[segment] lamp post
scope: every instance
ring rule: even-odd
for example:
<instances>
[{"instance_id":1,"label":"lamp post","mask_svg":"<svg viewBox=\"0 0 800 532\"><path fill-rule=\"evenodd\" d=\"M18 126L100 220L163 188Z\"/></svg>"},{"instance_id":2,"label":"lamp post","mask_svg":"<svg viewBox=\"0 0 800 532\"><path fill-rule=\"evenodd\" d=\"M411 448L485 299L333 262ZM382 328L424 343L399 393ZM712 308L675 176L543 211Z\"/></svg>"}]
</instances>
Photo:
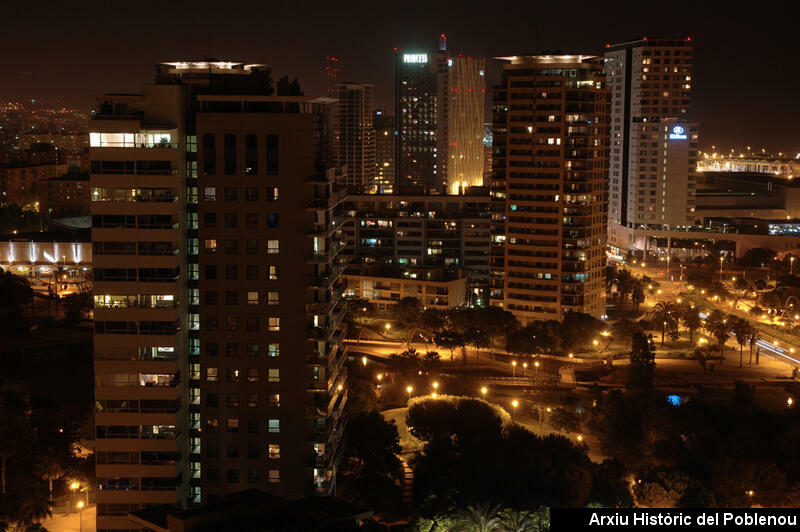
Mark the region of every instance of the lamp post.
<instances>
[{"instance_id":1,"label":"lamp post","mask_svg":"<svg viewBox=\"0 0 800 532\"><path fill-rule=\"evenodd\" d=\"M513 413L514 414L513 416L516 420L516 410L518 405L518 401L516 399L512 401Z\"/></svg>"},{"instance_id":2,"label":"lamp post","mask_svg":"<svg viewBox=\"0 0 800 532\"><path fill-rule=\"evenodd\" d=\"M534 365L536 371L536 375L538 378L538 370L540 366L540 362L535 360Z\"/></svg>"},{"instance_id":3,"label":"lamp post","mask_svg":"<svg viewBox=\"0 0 800 532\"><path fill-rule=\"evenodd\" d=\"M529 363L525 362L523 364L523 376L526 377L527 375L527 370L528 364Z\"/></svg>"},{"instance_id":4,"label":"lamp post","mask_svg":"<svg viewBox=\"0 0 800 532\"><path fill-rule=\"evenodd\" d=\"M434 390L431 395L435 398L436 397L439 385L440 384L436 381L435 380L432 384L432 386Z\"/></svg>"},{"instance_id":5,"label":"lamp post","mask_svg":"<svg viewBox=\"0 0 800 532\"><path fill-rule=\"evenodd\" d=\"M515 377L515 372L517 364L517 361L512 361L511 366L512 364L512 376Z\"/></svg>"},{"instance_id":6,"label":"lamp post","mask_svg":"<svg viewBox=\"0 0 800 532\"><path fill-rule=\"evenodd\" d=\"M793 256L791 257L790 258L790 275L793 275L793 263L795 259Z\"/></svg>"},{"instance_id":7,"label":"lamp post","mask_svg":"<svg viewBox=\"0 0 800 532\"><path fill-rule=\"evenodd\" d=\"M724 257L721 252L720 259L720 284L722 281L722 273Z\"/></svg>"},{"instance_id":8,"label":"lamp post","mask_svg":"<svg viewBox=\"0 0 800 532\"><path fill-rule=\"evenodd\" d=\"M79 526L80 532L82 532L82 518L83 510L85 505L83 501L79 501L76 506L78 508L79 512Z\"/></svg>"},{"instance_id":9,"label":"lamp post","mask_svg":"<svg viewBox=\"0 0 800 532\"><path fill-rule=\"evenodd\" d=\"M486 395L488 391L487 386L486 388L485 386L481 388L480 391L482 395L482 398L485 400Z\"/></svg>"},{"instance_id":10,"label":"lamp post","mask_svg":"<svg viewBox=\"0 0 800 532\"><path fill-rule=\"evenodd\" d=\"M410 386L407 386L406 390L408 394L408 399L410 402L410 397L413 390L413 387L409 385Z\"/></svg>"}]
</instances>

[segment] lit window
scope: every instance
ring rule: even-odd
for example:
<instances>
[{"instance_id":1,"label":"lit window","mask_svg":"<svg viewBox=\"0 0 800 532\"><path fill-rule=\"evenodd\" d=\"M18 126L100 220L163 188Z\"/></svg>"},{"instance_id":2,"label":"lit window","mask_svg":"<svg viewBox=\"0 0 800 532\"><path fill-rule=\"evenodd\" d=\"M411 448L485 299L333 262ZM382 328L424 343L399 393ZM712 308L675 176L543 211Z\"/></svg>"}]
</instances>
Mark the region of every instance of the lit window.
<instances>
[{"instance_id":1,"label":"lit window","mask_svg":"<svg viewBox=\"0 0 800 532\"><path fill-rule=\"evenodd\" d=\"M278 266L276 265L271 265L269 266L268 267L268 279L271 280L278 280Z\"/></svg>"},{"instance_id":2,"label":"lit window","mask_svg":"<svg viewBox=\"0 0 800 532\"><path fill-rule=\"evenodd\" d=\"M204 248L205 252L211 254L215 254L217 251L217 240L215 239L206 239L204 242Z\"/></svg>"},{"instance_id":3,"label":"lit window","mask_svg":"<svg viewBox=\"0 0 800 532\"><path fill-rule=\"evenodd\" d=\"M268 294L268 299L267 304L270 305L278 305L279 303L279 292L275 291L269 291Z\"/></svg>"},{"instance_id":4,"label":"lit window","mask_svg":"<svg viewBox=\"0 0 800 532\"><path fill-rule=\"evenodd\" d=\"M269 419L268 422L268 432L271 433L280 433L280 423L279 419Z\"/></svg>"},{"instance_id":5,"label":"lit window","mask_svg":"<svg viewBox=\"0 0 800 532\"><path fill-rule=\"evenodd\" d=\"M271 483L279 483L280 481L280 471L276 469L270 469L268 472L268 482Z\"/></svg>"},{"instance_id":6,"label":"lit window","mask_svg":"<svg viewBox=\"0 0 800 532\"><path fill-rule=\"evenodd\" d=\"M218 379L218 368L214 368L210 367L208 368L207 369L207 381L217 381Z\"/></svg>"},{"instance_id":7,"label":"lit window","mask_svg":"<svg viewBox=\"0 0 800 532\"><path fill-rule=\"evenodd\" d=\"M279 252L279 241L277 240L268 240L267 245L267 250L268 254L278 254Z\"/></svg>"},{"instance_id":8,"label":"lit window","mask_svg":"<svg viewBox=\"0 0 800 532\"><path fill-rule=\"evenodd\" d=\"M268 457L271 459L279 459L280 457L280 445L278 444L269 444L268 447Z\"/></svg>"},{"instance_id":9,"label":"lit window","mask_svg":"<svg viewBox=\"0 0 800 532\"><path fill-rule=\"evenodd\" d=\"M268 399L268 406L273 408L277 408L280 407L280 394L275 393L273 394L269 394Z\"/></svg>"},{"instance_id":10,"label":"lit window","mask_svg":"<svg viewBox=\"0 0 800 532\"><path fill-rule=\"evenodd\" d=\"M269 369L268 372L268 382L275 383L280 382L280 370L278 369Z\"/></svg>"},{"instance_id":11,"label":"lit window","mask_svg":"<svg viewBox=\"0 0 800 532\"><path fill-rule=\"evenodd\" d=\"M239 418L227 418L227 431L230 432L239 432Z\"/></svg>"},{"instance_id":12,"label":"lit window","mask_svg":"<svg viewBox=\"0 0 800 532\"><path fill-rule=\"evenodd\" d=\"M257 368L248 368L247 373L247 378L248 382L258 382L259 380L259 369Z\"/></svg>"},{"instance_id":13,"label":"lit window","mask_svg":"<svg viewBox=\"0 0 800 532\"><path fill-rule=\"evenodd\" d=\"M275 332L279 331L280 329L280 318L276 317L269 317L268 320L268 331Z\"/></svg>"},{"instance_id":14,"label":"lit window","mask_svg":"<svg viewBox=\"0 0 800 532\"><path fill-rule=\"evenodd\" d=\"M247 294L247 305L258 305L259 303L259 298L258 291L248 291Z\"/></svg>"},{"instance_id":15,"label":"lit window","mask_svg":"<svg viewBox=\"0 0 800 532\"><path fill-rule=\"evenodd\" d=\"M204 200L207 201L216 201L216 187L204 187Z\"/></svg>"},{"instance_id":16,"label":"lit window","mask_svg":"<svg viewBox=\"0 0 800 532\"><path fill-rule=\"evenodd\" d=\"M280 348L278 343L272 343L268 344L268 356L271 357L278 357L280 353Z\"/></svg>"}]
</instances>

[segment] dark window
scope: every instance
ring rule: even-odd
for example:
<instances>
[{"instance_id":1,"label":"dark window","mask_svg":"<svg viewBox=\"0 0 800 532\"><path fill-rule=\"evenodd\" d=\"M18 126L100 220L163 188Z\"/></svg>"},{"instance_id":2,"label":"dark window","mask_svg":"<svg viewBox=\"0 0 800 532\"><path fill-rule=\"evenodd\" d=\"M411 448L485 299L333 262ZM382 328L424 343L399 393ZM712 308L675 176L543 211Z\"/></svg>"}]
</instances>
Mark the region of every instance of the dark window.
<instances>
[{"instance_id":1,"label":"dark window","mask_svg":"<svg viewBox=\"0 0 800 532\"><path fill-rule=\"evenodd\" d=\"M227 444L226 451L226 457L229 458L238 458L239 456L239 446L236 444Z\"/></svg>"},{"instance_id":2,"label":"dark window","mask_svg":"<svg viewBox=\"0 0 800 532\"><path fill-rule=\"evenodd\" d=\"M224 213L224 220L225 228L237 228L238 221L237 220L237 213Z\"/></svg>"},{"instance_id":3,"label":"dark window","mask_svg":"<svg viewBox=\"0 0 800 532\"><path fill-rule=\"evenodd\" d=\"M203 219L204 223L204 227L209 228L216 228L216 213L210 212L206 212L208 213L204 213Z\"/></svg>"},{"instance_id":4,"label":"dark window","mask_svg":"<svg viewBox=\"0 0 800 532\"><path fill-rule=\"evenodd\" d=\"M214 357L218 355L218 343L216 342L205 342L205 352L206 356L212 356Z\"/></svg>"},{"instance_id":5,"label":"dark window","mask_svg":"<svg viewBox=\"0 0 800 532\"><path fill-rule=\"evenodd\" d=\"M279 171L279 148L278 135L270 134L272 135L266 135L266 171L267 175L277 175Z\"/></svg>"},{"instance_id":6,"label":"dark window","mask_svg":"<svg viewBox=\"0 0 800 532\"><path fill-rule=\"evenodd\" d=\"M250 443L252 444L248 444L248 458L252 458L251 459L255 458L259 458L259 446L258 444L254 444Z\"/></svg>"},{"instance_id":7,"label":"dark window","mask_svg":"<svg viewBox=\"0 0 800 532\"><path fill-rule=\"evenodd\" d=\"M256 187L245 187L245 200L250 202L257 201L258 201L258 188Z\"/></svg>"},{"instance_id":8,"label":"dark window","mask_svg":"<svg viewBox=\"0 0 800 532\"><path fill-rule=\"evenodd\" d=\"M205 279L210 280L216 280L217 278L217 266L215 265L205 265Z\"/></svg>"},{"instance_id":9,"label":"dark window","mask_svg":"<svg viewBox=\"0 0 800 532\"><path fill-rule=\"evenodd\" d=\"M248 433L254 434L258 434L260 430L260 421L257 417L256 419L248 419L247 422L247 429Z\"/></svg>"},{"instance_id":10,"label":"dark window","mask_svg":"<svg viewBox=\"0 0 800 532\"><path fill-rule=\"evenodd\" d=\"M203 134L203 170L205 175L214 175L216 172L216 149L215 134Z\"/></svg>"},{"instance_id":11,"label":"dark window","mask_svg":"<svg viewBox=\"0 0 800 532\"><path fill-rule=\"evenodd\" d=\"M205 330L210 331L217 331L218 321L216 316L210 316L205 318Z\"/></svg>"},{"instance_id":12,"label":"dark window","mask_svg":"<svg viewBox=\"0 0 800 532\"><path fill-rule=\"evenodd\" d=\"M238 483L239 481L239 470L235 469L228 469L227 472L227 482L230 483Z\"/></svg>"},{"instance_id":13,"label":"dark window","mask_svg":"<svg viewBox=\"0 0 800 532\"><path fill-rule=\"evenodd\" d=\"M246 227L249 228L257 228L258 226L258 213L246 213Z\"/></svg>"},{"instance_id":14,"label":"dark window","mask_svg":"<svg viewBox=\"0 0 800 532\"><path fill-rule=\"evenodd\" d=\"M237 187L224 187L224 193L225 201L234 202L238 200L238 191Z\"/></svg>"},{"instance_id":15,"label":"dark window","mask_svg":"<svg viewBox=\"0 0 800 532\"><path fill-rule=\"evenodd\" d=\"M218 295L216 291L206 291L205 294L205 304L208 305L217 305L218 303Z\"/></svg>"},{"instance_id":16,"label":"dark window","mask_svg":"<svg viewBox=\"0 0 800 532\"><path fill-rule=\"evenodd\" d=\"M249 134L245 136L245 169L246 175L256 175L258 171L257 152L257 135L253 134Z\"/></svg>"},{"instance_id":17,"label":"dark window","mask_svg":"<svg viewBox=\"0 0 800 532\"><path fill-rule=\"evenodd\" d=\"M218 407L218 394L216 393L207 393L206 396L206 407L214 408Z\"/></svg>"},{"instance_id":18,"label":"dark window","mask_svg":"<svg viewBox=\"0 0 800 532\"><path fill-rule=\"evenodd\" d=\"M235 175L237 170L236 157L236 134L224 134L224 163L225 175Z\"/></svg>"},{"instance_id":19,"label":"dark window","mask_svg":"<svg viewBox=\"0 0 800 532\"><path fill-rule=\"evenodd\" d=\"M225 280L238 280L238 266L234 264L235 265L225 265Z\"/></svg>"},{"instance_id":20,"label":"dark window","mask_svg":"<svg viewBox=\"0 0 800 532\"><path fill-rule=\"evenodd\" d=\"M209 442L204 444L206 451L206 456L210 458L218 458L219 447L217 442ZM215 470L209 470L209 475L210 477L210 472Z\"/></svg>"},{"instance_id":21,"label":"dark window","mask_svg":"<svg viewBox=\"0 0 800 532\"><path fill-rule=\"evenodd\" d=\"M232 239L225 239L225 254L236 254L238 251L238 240Z\"/></svg>"},{"instance_id":22,"label":"dark window","mask_svg":"<svg viewBox=\"0 0 800 532\"><path fill-rule=\"evenodd\" d=\"M237 305L238 303L238 292L234 291L228 291L225 293L225 297L226 305Z\"/></svg>"},{"instance_id":23,"label":"dark window","mask_svg":"<svg viewBox=\"0 0 800 532\"><path fill-rule=\"evenodd\" d=\"M246 319L246 330L249 332L257 332L259 325L259 321L258 317L248 316Z\"/></svg>"},{"instance_id":24,"label":"dark window","mask_svg":"<svg viewBox=\"0 0 800 532\"><path fill-rule=\"evenodd\" d=\"M231 357L239 357L239 346L238 342L227 342L226 345L226 356Z\"/></svg>"},{"instance_id":25,"label":"dark window","mask_svg":"<svg viewBox=\"0 0 800 532\"><path fill-rule=\"evenodd\" d=\"M254 254L258 252L258 239L247 239L246 242L246 252L249 254ZM249 278L249 265L248 267L248 280ZM257 276L257 269L256 274Z\"/></svg>"},{"instance_id":26,"label":"dark window","mask_svg":"<svg viewBox=\"0 0 800 532\"><path fill-rule=\"evenodd\" d=\"M258 272L260 268L256 265L247 265L246 268L246 279L249 280L258 280L259 278Z\"/></svg>"},{"instance_id":27,"label":"dark window","mask_svg":"<svg viewBox=\"0 0 800 532\"><path fill-rule=\"evenodd\" d=\"M279 215L277 214L270 213L268 214L267 215L267 224L269 228L271 228L275 229L279 228Z\"/></svg>"}]
</instances>

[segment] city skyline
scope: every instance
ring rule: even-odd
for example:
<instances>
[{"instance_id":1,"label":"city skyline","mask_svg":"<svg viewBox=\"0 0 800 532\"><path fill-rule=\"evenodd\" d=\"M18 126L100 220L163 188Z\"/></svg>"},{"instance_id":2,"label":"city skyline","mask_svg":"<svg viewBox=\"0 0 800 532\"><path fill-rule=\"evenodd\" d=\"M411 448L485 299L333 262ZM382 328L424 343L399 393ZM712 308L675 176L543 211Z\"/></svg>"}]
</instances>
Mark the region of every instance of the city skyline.
<instances>
[{"instance_id":1,"label":"city skyline","mask_svg":"<svg viewBox=\"0 0 800 532\"><path fill-rule=\"evenodd\" d=\"M189 14L160 5L155 20L147 9L124 13L125 24L119 24L93 1L67 9L52 5L45 14L11 7L2 39L13 52L9 56L1 99L58 98L69 104L90 108L90 98L100 92L122 91L144 77L156 62L208 56L224 59L261 62L270 65L276 79L284 75L298 78L306 94L323 94L326 86L325 55L339 57L339 80L375 84L375 106L393 108L393 48L433 47L440 32L447 33L452 49L481 58L548 50L602 54L604 45L643 38L694 38L696 76L693 91L693 119L700 123L700 149L754 146L775 153L797 150L797 134L791 130L792 120L786 120L786 109L791 109L791 88L799 80L796 71L782 68L780 51L790 47L788 21L769 19L769 25L759 23L760 13L728 13L722 21L714 5L699 5L691 15L678 8L656 14L623 1L613 10L588 7L571 14L571 8L556 6L538 9L513 6L514 17L503 17L503 10L478 5L438 6L407 4L399 8L358 4L351 9L359 15L331 26L325 22L334 14L321 3L311 2L310 16L299 17L290 5L276 5L263 18L253 15L253 5L243 2L231 5L225 13L203 8ZM758 65L758 71L775 73L765 77L743 77L734 83L727 78L743 64ZM26 28L33 24L43 31L40 46L20 48L15 43L24 42ZM134 40L136 29L146 22L152 29L153 40ZM495 83L500 70L499 62L489 61L487 86ZM559 22L569 20L575 31L566 30ZM475 14L469 19L459 16L460 12ZM770 27L753 34L753 27ZM378 24L361 24L366 19ZM269 20L281 20L272 27ZM352 25L353 31L340 31Z\"/></svg>"}]
</instances>

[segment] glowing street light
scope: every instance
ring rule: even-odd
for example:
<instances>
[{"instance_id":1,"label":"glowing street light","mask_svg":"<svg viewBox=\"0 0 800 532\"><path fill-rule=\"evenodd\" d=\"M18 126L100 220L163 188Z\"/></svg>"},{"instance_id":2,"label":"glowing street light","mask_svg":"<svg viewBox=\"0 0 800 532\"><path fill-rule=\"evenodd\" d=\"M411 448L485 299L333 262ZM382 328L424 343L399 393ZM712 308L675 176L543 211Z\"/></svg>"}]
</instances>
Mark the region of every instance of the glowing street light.
<instances>
[{"instance_id":1,"label":"glowing street light","mask_svg":"<svg viewBox=\"0 0 800 532\"><path fill-rule=\"evenodd\" d=\"M368 357L364 356L362 358L362 363L365 367L367 364L367 358Z\"/></svg>"},{"instance_id":2,"label":"glowing street light","mask_svg":"<svg viewBox=\"0 0 800 532\"><path fill-rule=\"evenodd\" d=\"M378 382L382 381L383 375L384 374L378 374L377 377Z\"/></svg>"},{"instance_id":3,"label":"glowing street light","mask_svg":"<svg viewBox=\"0 0 800 532\"><path fill-rule=\"evenodd\" d=\"M437 390L439 386L439 383L436 381L435 380L432 384L434 390Z\"/></svg>"},{"instance_id":4,"label":"glowing street light","mask_svg":"<svg viewBox=\"0 0 800 532\"><path fill-rule=\"evenodd\" d=\"M391 324L387 322L385 325L385 328L387 331L391 329Z\"/></svg>"},{"instance_id":5,"label":"glowing street light","mask_svg":"<svg viewBox=\"0 0 800 532\"><path fill-rule=\"evenodd\" d=\"M409 385L410 386L407 386L406 390L408 394L408 398L410 401L410 397L413 390L413 387Z\"/></svg>"},{"instance_id":6,"label":"glowing street light","mask_svg":"<svg viewBox=\"0 0 800 532\"><path fill-rule=\"evenodd\" d=\"M513 408L514 418L516 418L516 410L518 405L518 401L516 399L511 402Z\"/></svg>"},{"instance_id":7,"label":"glowing street light","mask_svg":"<svg viewBox=\"0 0 800 532\"><path fill-rule=\"evenodd\" d=\"M512 376L515 377L515 372L517 364L517 361L512 361L511 366L512 364Z\"/></svg>"},{"instance_id":8,"label":"glowing street light","mask_svg":"<svg viewBox=\"0 0 800 532\"><path fill-rule=\"evenodd\" d=\"M481 387L480 391L484 400L485 400L486 395L488 391L487 387L483 386L485 387Z\"/></svg>"},{"instance_id":9,"label":"glowing street light","mask_svg":"<svg viewBox=\"0 0 800 532\"><path fill-rule=\"evenodd\" d=\"M793 399L792 397L788 397L786 402L788 407L793 405Z\"/></svg>"},{"instance_id":10,"label":"glowing street light","mask_svg":"<svg viewBox=\"0 0 800 532\"><path fill-rule=\"evenodd\" d=\"M577 434L577 441L582 442L583 440L583 436L579 434L578 436Z\"/></svg>"},{"instance_id":11,"label":"glowing street light","mask_svg":"<svg viewBox=\"0 0 800 532\"><path fill-rule=\"evenodd\" d=\"M529 363L525 362L523 364L523 373L526 378L527 375L527 370L528 364Z\"/></svg>"},{"instance_id":12,"label":"glowing street light","mask_svg":"<svg viewBox=\"0 0 800 532\"><path fill-rule=\"evenodd\" d=\"M437 399L437 394L436 392L432 392L431 397L435 399L436 397Z\"/></svg>"}]
</instances>

